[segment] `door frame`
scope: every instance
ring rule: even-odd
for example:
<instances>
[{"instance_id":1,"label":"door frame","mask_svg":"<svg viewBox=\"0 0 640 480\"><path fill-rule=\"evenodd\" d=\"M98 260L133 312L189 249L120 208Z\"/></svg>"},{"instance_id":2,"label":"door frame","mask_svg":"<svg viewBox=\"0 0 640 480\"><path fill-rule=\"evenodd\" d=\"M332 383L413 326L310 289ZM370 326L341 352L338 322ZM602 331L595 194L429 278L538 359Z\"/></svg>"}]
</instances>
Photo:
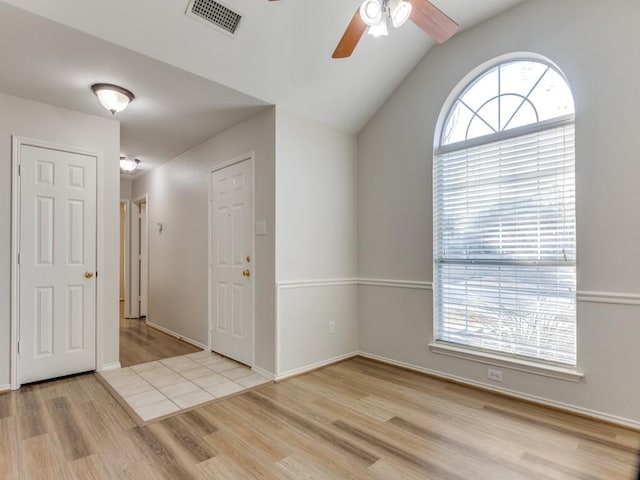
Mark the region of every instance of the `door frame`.
<instances>
[{"instance_id":1,"label":"door frame","mask_svg":"<svg viewBox=\"0 0 640 480\"><path fill-rule=\"evenodd\" d=\"M213 196L211 180L214 173L244 161L249 161L251 171L250 175L251 179L251 201L250 210L251 214L250 225L250 239L251 237L250 254L252 259L253 283L251 293L251 305L250 326L252 334L251 357L251 368L255 367L255 347L256 343L255 332L255 312L256 280L255 243L255 152L252 151L245 154L241 155L219 164L210 169L208 180L208 289L207 293L208 299L208 320L207 325L208 351L212 351L213 312L212 305L213 300L211 295L213 262L212 257L212 237L211 233L212 225L212 206Z\"/></svg>"},{"instance_id":2,"label":"door frame","mask_svg":"<svg viewBox=\"0 0 640 480\"><path fill-rule=\"evenodd\" d=\"M103 177L104 157L103 153L82 148L19 136L12 135L12 157L11 180L12 189L11 204L11 274L10 297L10 384L12 391L21 387L18 382L19 374L19 368L18 343L20 322L19 299L20 277L18 265L18 259L20 240L19 230L20 222L20 190L19 167L21 160L20 154L22 146L30 146L96 157L96 273L104 272L102 241L105 229L104 220L103 189L102 181ZM102 332L102 305L101 278L97 273L95 285L96 293L95 316L96 327L95 332L96 371L101 370L103 365Z\"/></svg>"},{"instance_id":3,"label":"door frame","mask_svg":"<svg viewBox=\"0 0 640 480\"><path fill-rule=\"evenodd\" d=\"M131 235L130 231L131 215L131 201L128 199L120 199L120 206L124 205L125 209L124 228L124 252L121 252L121 257L119 260L124 262L124 309L123 314L124 318L130 318L131 314L130 306L131 292L131 266L130 255Z\"/></svg>"},{"instance_id":4,"label":"door frame","mask_svg":"<svg viewBox=\"0 0 640 480\"><path fill-rule=\"evenodd\" d=\"M145 211L146 215L146 236L145 249L147 257L146 262L147 296L147 308L146 323L149 323L149 241L149 203L148 194L146 193L131 200L131 211L130 220L131 226L130 245L130 252L135 252L133 246L137 244L139 240L139 234L137 226L134 229L134 219L137 219L140 212L140 204L144 203L146 207ZM137 300L140 295L139 283L140 273L137 262L137 255L130 254L129 258L130 270L130 302L129 306L130 318L140 318L139 300Z\"/></svg>"}]
</instances>

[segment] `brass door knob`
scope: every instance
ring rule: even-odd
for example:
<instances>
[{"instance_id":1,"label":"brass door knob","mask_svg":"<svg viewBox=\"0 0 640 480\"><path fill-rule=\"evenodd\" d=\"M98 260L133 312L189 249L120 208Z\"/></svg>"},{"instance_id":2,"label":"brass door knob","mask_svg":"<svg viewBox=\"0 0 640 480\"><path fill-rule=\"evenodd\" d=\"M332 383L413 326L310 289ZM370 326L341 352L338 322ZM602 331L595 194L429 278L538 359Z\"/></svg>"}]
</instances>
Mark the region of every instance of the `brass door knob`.
<instances>
[{"instance_id":1,"label":"brass door knob","mask_svg":"<svg viewBox=\"0 0 640 480\"><path fill-rule=\"evenodd\" d=\"M244 269L243 273L242 273L244 277L250 277L251 272L250 271L249 269Z\"/></svg>"},{"instance_id":2,"label":"brass door knob","mask_svg":"<svg viewBox=\"0 0 640 480\"><path fill-rule=\"evenodd\" d=\"M85 272L85 277L88 278L92 278L94 275L94 273L90 271L86 271L88 272Z\"/></svg>"}]
</instances>

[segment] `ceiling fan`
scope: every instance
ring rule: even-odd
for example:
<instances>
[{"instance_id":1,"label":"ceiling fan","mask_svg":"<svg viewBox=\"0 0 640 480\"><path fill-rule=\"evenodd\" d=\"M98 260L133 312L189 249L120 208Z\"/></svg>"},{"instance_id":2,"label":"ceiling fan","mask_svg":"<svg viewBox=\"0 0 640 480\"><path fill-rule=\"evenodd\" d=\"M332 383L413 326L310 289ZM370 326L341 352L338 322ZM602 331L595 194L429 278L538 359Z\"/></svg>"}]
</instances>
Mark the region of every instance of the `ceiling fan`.
<instances>
[{"instance_id":1,"label":"ceiling fan","mask_svg":"<svg viewBox=\"0 0 640 480\"><path fill-rule=\"evenodd\" d=\"M355 13L333 54L332 58L343 58L351 56L355 48L365 32L375 37L387 35L389 20L396 29L401 26L409 19L437 42L442 44L457 32L459 25L428 0L363 0L362 4Z\"/></svg>"}]
</instances>

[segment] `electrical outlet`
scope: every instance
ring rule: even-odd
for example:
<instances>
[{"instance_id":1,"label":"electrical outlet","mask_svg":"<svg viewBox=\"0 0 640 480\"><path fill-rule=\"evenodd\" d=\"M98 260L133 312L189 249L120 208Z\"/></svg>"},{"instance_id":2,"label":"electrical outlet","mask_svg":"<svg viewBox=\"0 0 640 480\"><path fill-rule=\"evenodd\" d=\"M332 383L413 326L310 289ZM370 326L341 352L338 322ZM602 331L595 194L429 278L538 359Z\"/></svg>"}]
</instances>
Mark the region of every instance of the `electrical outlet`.
<instances>
[{"instance_id":1,"label":"electrical outlet","mask_svg":"<svg viewBox=\"0 0 640 480\"><path fill-rule=\"evenodd\" d=\"M502 382L503 378L502 371L494 369L489 368L488 371L488 378L491 380L498 382Z\"/></svg>"},{"instance_id":2,"label":"electrical outlet","mask_svg":"<svg viewBox=\"0 0 640 480\"><path fill-rule=\"evenodd\" d=\"M329 333L331 334L335 334L335 321L330 321L329 324Z\"/></svg>"}]
</instances>

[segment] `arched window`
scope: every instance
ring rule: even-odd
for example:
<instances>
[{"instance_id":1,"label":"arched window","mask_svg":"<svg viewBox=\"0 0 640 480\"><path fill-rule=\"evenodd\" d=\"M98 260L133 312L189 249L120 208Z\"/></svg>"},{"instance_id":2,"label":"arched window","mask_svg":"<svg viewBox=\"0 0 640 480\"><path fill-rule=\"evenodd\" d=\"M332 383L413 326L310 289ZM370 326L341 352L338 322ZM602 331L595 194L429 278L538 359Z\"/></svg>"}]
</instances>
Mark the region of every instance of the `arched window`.
<instances>
[{"instance_id":1,"label":"arched window","mask_svg":"<svg viewBox=\"0 0 640 480\"><path fill-rule=\"evenodd\" d=\"M574 104L570 88L561 72L549 62L531 59L499 63L484 71L463 88L446 113L435 149L433 174L434 190L434 285L436 342L564 366L576 366L576 250Z\"/></svg>"}]
</instances>

